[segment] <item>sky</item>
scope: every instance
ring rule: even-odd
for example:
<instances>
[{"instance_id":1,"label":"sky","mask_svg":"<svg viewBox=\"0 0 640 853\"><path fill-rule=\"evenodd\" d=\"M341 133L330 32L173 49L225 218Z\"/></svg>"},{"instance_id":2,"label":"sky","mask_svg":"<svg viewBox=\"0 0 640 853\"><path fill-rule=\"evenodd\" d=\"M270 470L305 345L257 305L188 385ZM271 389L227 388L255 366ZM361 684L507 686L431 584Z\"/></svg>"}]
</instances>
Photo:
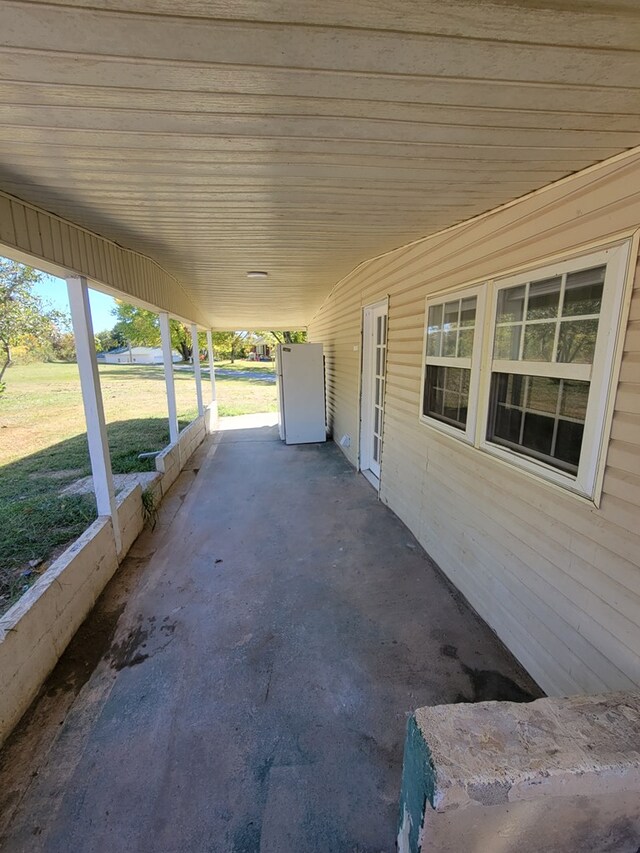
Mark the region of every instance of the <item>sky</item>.
<instances>
[{"instance_id":1,"label":"sky","mask_svg":"<svg viewBox=\"0 0 640 853\"><path fill-rule=\"evenodd\" d=\"M34 287L34 292L40 296L50 307L69 314L66 281L51 276L44 275L42 281ZM116 320L111 312L115 305L115 300L111 297L98 291L89 289L89 295L94 329L95 333L110 329L114 326Z\"/></svg>"}]
</instances>

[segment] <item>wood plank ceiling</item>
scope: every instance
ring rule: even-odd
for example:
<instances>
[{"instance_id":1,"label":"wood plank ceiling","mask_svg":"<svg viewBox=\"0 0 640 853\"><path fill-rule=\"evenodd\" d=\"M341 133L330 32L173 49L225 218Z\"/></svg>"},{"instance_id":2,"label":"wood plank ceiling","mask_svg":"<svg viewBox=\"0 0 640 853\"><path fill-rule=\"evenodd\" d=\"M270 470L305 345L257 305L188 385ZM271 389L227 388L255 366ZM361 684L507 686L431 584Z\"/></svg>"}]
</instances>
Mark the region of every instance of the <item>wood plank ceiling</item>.
<instances>
[{"instance_id":1,"label":"wood plank ceiling","mask_svg":"<svg viewBox=\"0 0 640 853\"><path fill-rule=\"evenodd\" d=\"M308 323L332 285L362 260L468 218L640 143L640 4L635 0L449 0L123 0L4 0L0 5L0 187L152 257L184 283L216 328L299 328ZM268 270L268 281L247 281L250 269Z\"/></svg>"}]
</instances>

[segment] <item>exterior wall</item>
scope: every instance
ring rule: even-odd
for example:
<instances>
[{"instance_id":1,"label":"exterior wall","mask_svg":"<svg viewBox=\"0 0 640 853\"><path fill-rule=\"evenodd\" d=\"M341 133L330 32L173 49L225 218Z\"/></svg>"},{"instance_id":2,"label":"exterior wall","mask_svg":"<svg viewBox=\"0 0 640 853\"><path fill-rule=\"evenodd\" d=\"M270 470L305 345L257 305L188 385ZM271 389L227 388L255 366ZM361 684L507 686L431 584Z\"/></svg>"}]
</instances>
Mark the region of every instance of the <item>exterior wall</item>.
<instances>
[{"instance_id":1,"label":"exterior wall","mask_svg":"<svg viewBox=\"0 0 640 853\"><path fill-rule=\"evenodd\" d=\"M188 321L208 325L206 318L180 283L154 261L138 253L125 249L113 242L32 205L0 191L0 254L5 254L15 260L38 266L45 271L61 277L79 275L149 307L164 311Z\"/></svg>"},{"instance_id":2,"label":"exterior wall","mask_svg":"<svg viewBox=\"0 0 640 853\"><path fill-rule=\"evenodd\" d=\"M560 182L497 211L362 264L336 286L310 325L310 340L324 343L327 368L328 417L335 441L350 433L352 446L342 449L355 466L358 452L361 307L389 295L389 331L384 436L380 496L398 515L548 694L589 693L640 686L640 275L636 279L626 335L600 507L552 487L420 423L419 416L425 296L446 288L492 277L631 232L640 227L640 154L635 151Z\"/></svg>"}]
</instances>

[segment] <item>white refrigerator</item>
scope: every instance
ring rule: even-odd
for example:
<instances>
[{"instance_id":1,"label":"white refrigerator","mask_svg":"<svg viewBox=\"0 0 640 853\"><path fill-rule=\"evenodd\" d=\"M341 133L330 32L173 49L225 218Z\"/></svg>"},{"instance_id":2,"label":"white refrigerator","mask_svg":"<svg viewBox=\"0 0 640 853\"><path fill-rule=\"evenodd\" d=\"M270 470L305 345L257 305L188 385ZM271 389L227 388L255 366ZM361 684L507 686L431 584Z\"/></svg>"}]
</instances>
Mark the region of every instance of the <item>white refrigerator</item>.
<instances>
[{"instance_id":1,"label":"white refrigerator","mask_svg":"<svg viewBox=\"0 0 640 853\"><path fill-rule=\"evenodd\" d=\"M279 402L279 426L280 438L289 444L325 442L326 438L324 364L322 344L304 343L300 344L279 344L277 348L276 361Z\"/></svg>"}]
</instances>

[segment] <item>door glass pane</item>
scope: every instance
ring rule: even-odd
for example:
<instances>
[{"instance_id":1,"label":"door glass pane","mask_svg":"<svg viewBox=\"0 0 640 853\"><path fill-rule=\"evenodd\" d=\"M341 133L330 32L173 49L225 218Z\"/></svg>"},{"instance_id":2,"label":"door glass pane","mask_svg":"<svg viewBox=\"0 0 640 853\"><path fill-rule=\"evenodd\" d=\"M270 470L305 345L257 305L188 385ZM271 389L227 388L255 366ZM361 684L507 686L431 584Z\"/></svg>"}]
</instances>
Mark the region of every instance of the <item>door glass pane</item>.
<instances>
[{"instance_id":1,"label":"door glass pane","mask_svg":"<svg viewBox=\"0 0 640 853\"><path fill-rule=\"evenodd\" d=\"M375 407L374 414L374 432L377 434L381 433L380 432L380 425L379 423L380 411L378 407Z\"/></svg>"},{"instance_id":2,"label":"door glass pane","mask_svg":"<svg viewBox=\"0 0 640 853\"><path fill-rule=\"evenodd\" d=\"M526 289L526 285L521 285L516 287L500 289L498 296L497 317L497 323L522 321L524 314L524 304Z\"/></svg>"},{"instance_id":3,"label":"door glass pane","mask_svg":"<svg viewBox=\"0 0 640 853\"><path fill-rule=\"evenodd\" d=\"M592 364L598 329L598 319L586 320L564 321L560 323L560 331L558 343L557 362L572 363Z\"/></svg>"},{"instance_id":4,"label":"door glass pane","mask_svg":"<svg viewBox=\"0 0 640 853\"><path fill-rule=\"evenodd\" d=\"M552 360L554 341L555 337L556 323L539 323L537 324L527 324L525 328L525 334L523 358L524 360L548 362Z\"/></svg>"},{"instance_id":5,"label":"door glass pane","mask_svg":"<svg viewBox=\"0 0 640 853\"><path fill-rule=\"evenodd\" d=\"M378 316L376 320L376 344L380 344L382 340L382 316Z\"/></svg>"},{"instance_id":6,"label":"door glass pane","mask_svg":"<svg viewBox=\"0 0 640 853\"><path fill-rule=\"evenodd\" d=\"M589 315L596 315L600 313L602 295L606 266L601 266L568 274L566 280L562 316Z\"/></svg>"},{"instance_id":7,"label":"door glass pane","mask_svg":"<svg viewBox=\"0 0 640 853\"><path fill-rule=\"evenodd\" d=\"M539 319L557 317L558 311L561 283L561 276L530 283L529 294L527 310L527 319Z\"/></svg>"},{"instance_id":8,"label":"door glass pane","mask_svg":"<svg viewBox=\"0 0 640 853\"><path fill-rule=\"evenodd\" d=\"M379 462L379 439L375 434L373 437L373 457L374 461Z\"/></svg>"},{"instance_id":9,"label":"door glass pane","mask_svg":"<svg viewBox=\"0 0 640 853\"><path fill-rule=\"evenodd\" d=\"M376 378L375 385L375 404L378 405L381 403L381 382L380 378Z\"/></svg>"},{"instance_id":10,"label":"door glass pane","mask_svg":"<svg viewBox=\"0 0 640 853\"><path fill-rule=\"evenodd\" d=\"M381 370L382 365L381 362L381 348L377 346L376 351L376 375L380 375L382 371Z\"/></svg>"}]
</instances>

